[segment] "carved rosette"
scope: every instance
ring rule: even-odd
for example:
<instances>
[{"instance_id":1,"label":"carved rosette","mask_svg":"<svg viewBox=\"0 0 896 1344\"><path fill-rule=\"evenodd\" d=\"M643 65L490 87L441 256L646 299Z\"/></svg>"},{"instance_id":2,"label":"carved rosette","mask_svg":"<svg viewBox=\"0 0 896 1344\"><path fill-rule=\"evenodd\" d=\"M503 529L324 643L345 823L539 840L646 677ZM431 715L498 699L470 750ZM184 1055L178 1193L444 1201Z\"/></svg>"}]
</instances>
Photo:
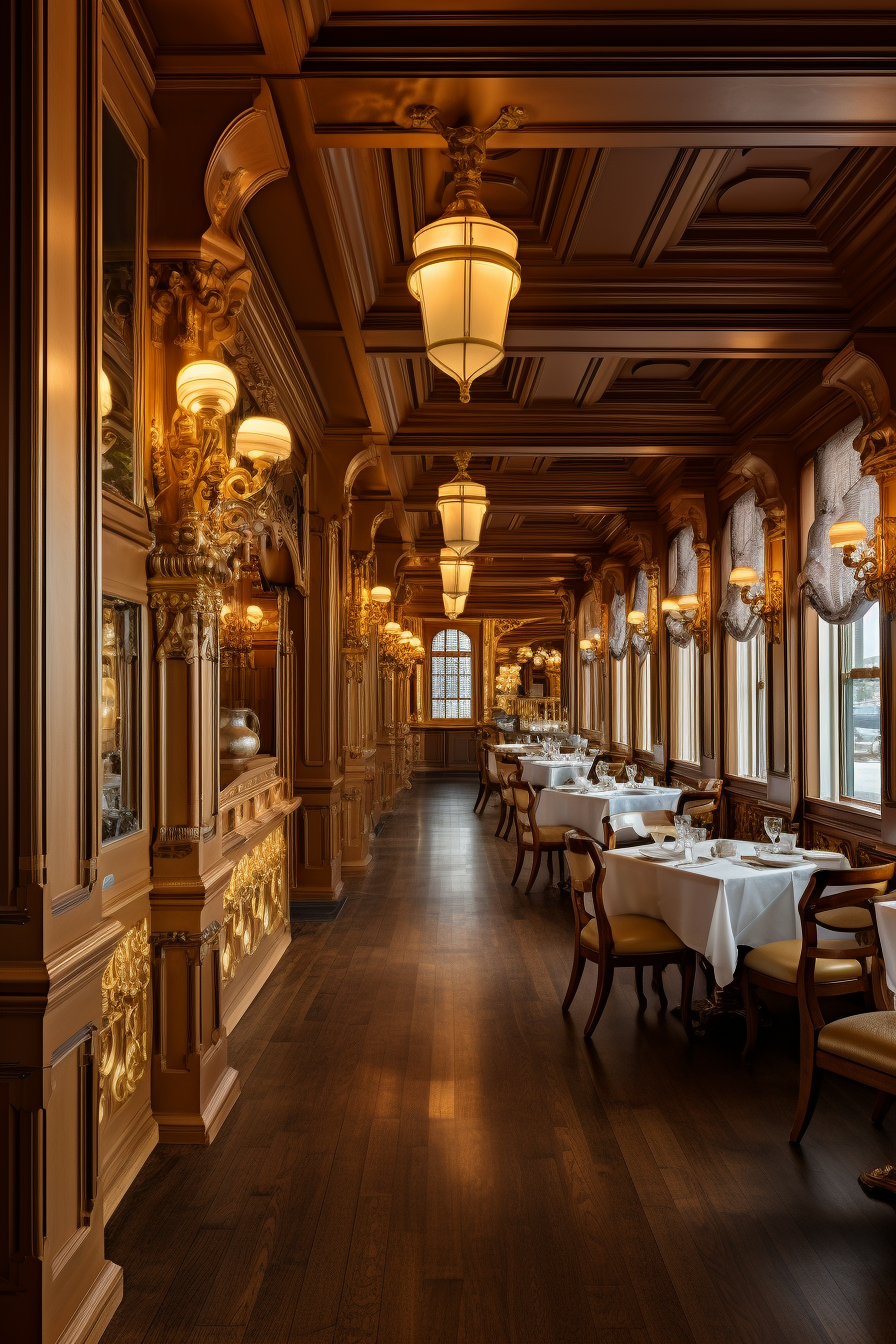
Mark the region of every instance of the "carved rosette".
<instances>
[{"instance_id":1,"label":"carved rosette","mask_svg":"<svg viewBox=\"0 0 896 1344\"><path fill-rule=\"evenodd\" d=\"M225 983L233 980L242 961L253 954L265 938L285 920L284 879L286 848L284 829L280 827L269 835L237 863L224 895L224 921L225 939L222 960L222 978Z\"/></svg>"},{"instance_id":2,"label":"carved rosette","mask_svg":"<svg viewBox=\"0 0 896 1344\"><path fill-rule=\"evenodd\" d=\"M102 1124L133 1095L145 1071L147 1060L147 1001L151 967L148 923L145 919L128 931L118 944L104 971L101 982L103 1021L99 1037L100 1083L99 1119Z\"/></svg>"}]
</instances>

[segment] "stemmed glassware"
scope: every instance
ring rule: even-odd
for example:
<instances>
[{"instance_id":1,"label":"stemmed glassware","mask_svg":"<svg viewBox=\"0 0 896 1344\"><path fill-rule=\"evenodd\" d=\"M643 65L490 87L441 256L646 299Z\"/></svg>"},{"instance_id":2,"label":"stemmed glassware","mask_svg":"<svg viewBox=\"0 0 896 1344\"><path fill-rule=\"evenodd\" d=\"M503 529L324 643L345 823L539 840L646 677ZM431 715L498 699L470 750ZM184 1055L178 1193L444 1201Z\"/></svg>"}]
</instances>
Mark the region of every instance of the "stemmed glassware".
<instances>
[{"instance_id":1,"label":"stemmed glassware","mask_svg":"<svg viewBox=\"0 0 896 1344\"><path fill-rule=\"evenodd\" d=\"M765 831L776 851L779 837L781 833L783 822L782 817L766 816L762 819Z\"/></svg>"},{"instance_id":2,"label":"stemmed glassware","mask_svg":"<svg viewBox=\"0 0 896 1344\"><path fill-rule=\"evenodd\" d=\"M625 773L628 780L629 784L634 784L635 782L637 771L637 767L633 764L627 764L625 767Z\"/></svg>"}]
</instances>

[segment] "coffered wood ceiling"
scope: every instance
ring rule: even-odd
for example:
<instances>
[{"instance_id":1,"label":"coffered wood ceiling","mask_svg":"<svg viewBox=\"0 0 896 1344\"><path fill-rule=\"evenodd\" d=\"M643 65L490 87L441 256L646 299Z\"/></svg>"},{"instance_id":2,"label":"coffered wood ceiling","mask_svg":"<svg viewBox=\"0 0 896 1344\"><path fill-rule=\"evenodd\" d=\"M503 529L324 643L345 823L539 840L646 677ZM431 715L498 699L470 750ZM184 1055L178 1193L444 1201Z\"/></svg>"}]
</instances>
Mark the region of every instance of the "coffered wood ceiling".
<instances>
[{"instance_id":1,"label":"coffered wood ceiling","mask_svg":"<svg viewBox=\"0 0 896 1344\"><path fill-rule=\"evenodd\" d=\"M264 78L271 90L293 169L254 198L245 218L245 240L258 282L279 296L326 435L370 434L381 462L358 477L355 494L393 505L377 541L401 544L418 614L440 612L436 489L453 473L452 452L473 452L472 474L487 483L492 508L477 559L468 615L538 615L559 632L558 588L582 583L577 557L624 553L632 524L657 525L674 490L717 491L734 456L751 443L804 453L849 418L850 405L821 383L821 370L860 327L895 328L896 24L889 1L867 0L859 11L793 1L785 11L764 3L627 6L496 3L484 12L461 0L429 7L420 0L358 0L330 7L317 0L143 0L143 33L157 82L155 151L160 170L176 138L199 162L220 128L209 109L248 105ZM442 211L454 188L440 138L411 128L407 109L420 102L437 104L448 121L490 122L505 102L524 106L526 125L492 139L482 195L490 211L519 234L522 287L511 307L504 363L474 384L469 406L425 358L419 309L404 284L414 231ZM169 210L150 245L175 247Z\"/></svg>"}]
</instances>

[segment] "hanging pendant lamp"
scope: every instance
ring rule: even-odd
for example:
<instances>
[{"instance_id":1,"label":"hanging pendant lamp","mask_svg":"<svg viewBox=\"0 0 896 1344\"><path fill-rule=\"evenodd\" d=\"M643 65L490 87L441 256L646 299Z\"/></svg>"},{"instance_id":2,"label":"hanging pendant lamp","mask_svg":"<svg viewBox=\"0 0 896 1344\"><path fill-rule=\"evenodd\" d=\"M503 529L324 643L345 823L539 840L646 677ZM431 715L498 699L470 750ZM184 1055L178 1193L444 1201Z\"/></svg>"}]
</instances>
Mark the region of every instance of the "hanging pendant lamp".
<instances>
[{"instance_id":1,"label":"hanging pendant lamp","mask_svg":"<svg viewBox=\"0 0 896 1344\"><path fill-rule=\"evenodd\" d=\"M463 614L466 600L466 595L454 598L443 592L443 603L446 616L450 619L454 619Z\"/></svg>"},{"instance_id":2,"label":"hanging pendant lamp","mask_svg":"<svg viewBox=\"0 0 896 1344\"><path fill-rule=\"evenodd\" d=\"M458 453L454 458L459 473L447 484L439 487L437 507L441 517L445 548L463 557L479 545L482 526L489 504L484 486L472 481L465 471L471 457L469 453Z\"/></svg>"},{"instance_id":3,"label":"hanging pendant lamp","mask_svg":"<svg viewBox=\"0 0 896 1344\"><path fill-rule=\"evenodd\" d=\"M473 562L458 555L455 550L445 547L440 551L440 567L442 579L443 592L448 595L454 597L466 596L469 592L473 568Z\"/></svg>"},{"instance_id":4,"label":"hanging pendant lamp","mask_svg":"<svg viewBox=\"0 0 896 1344\"><path fill-rule=\"evenodd\" d=\"M496 131L517 128L524 118L520 108L506 107L493 125L484 131L472 126L444 126L435 107L412 107L412 125L432 128L445 138L453 167L457 193L440 218L422 227L413 238L414 259L407 275L408 289L420 304L428 359L459 384L461 402L470 402L470 383L502 361L509 305L520 287L520 268L516 258L518 239L511 229L491 219L479 198L482 166L486 158L486 142Z\"/></svg>"}]
</instances>

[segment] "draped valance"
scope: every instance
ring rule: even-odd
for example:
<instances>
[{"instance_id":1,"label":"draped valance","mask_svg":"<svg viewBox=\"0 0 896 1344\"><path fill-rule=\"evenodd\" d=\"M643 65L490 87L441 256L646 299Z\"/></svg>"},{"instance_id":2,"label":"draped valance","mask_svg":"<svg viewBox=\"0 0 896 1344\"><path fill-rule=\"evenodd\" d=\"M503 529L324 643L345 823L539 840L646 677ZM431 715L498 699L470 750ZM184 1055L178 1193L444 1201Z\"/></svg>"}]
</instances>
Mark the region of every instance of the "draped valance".
<instances>
[{"instance_id":1,"label":"draped valance","mask_svg":"<svg viewBox=\"0 0 896 1344\"><path fill-rule=\"evenodd\" d=\"M624 593L617 590L614 594L609 607L609 652L614 659L620 660L626 655L628 644L627 635L626 606Z\"/></svg>"},{"instance_id":2,"label":"draped valance","mask_svg":"<svg viewBox=\"0 0 896 1344\"><path fill-rule=\"evenodd\" d=\"M738 642L747 643L764 629L763 619L751 611L741 599L741 586L728 582L728 576L733 568L748 566L755 570L761 583L764 579L765 541L763 526L764 513L757 503L756 491L752 489L738 499L728 514L723 531L721 553L721 569L725 591L717 614L728 634Z\"/></svg>"},{"instance_id":3,"label":"draped valance","mask_svg":"<svg viewBox=\"0 0 896 1344\"><path fill-rule=\"evenodd\" d=\"M674 535L670 543L668 558L668 593L671 598L676 598L698 593L698 561L693 546L694 536L693 527L689 525ZM684 647L690 642L691 625L672 612L666 614L666 627L674 644Z\"/></svg>"},{"instance_id":4,"label":"draped valance","mask_svg":"<svg viewBox=\"0 0 896 1344\"><path fill-rule=\"evenodd\" d=\"M649 597L649 586L647 576L644 570L639 570L636 578L633 602L633 609L648 615ZM632 633L631 644L637 654L639 662L643 662L650 649L650 639L638 633Z\"/></svg>"},{"instance_id":5,"label":"draped valance","mask_svg":"<svg viewBox=\"0 0 896 1344\"><path fill-rule=\"evenodd\" d=\"M842 550L831 547L828 529L837 521L860 520L871 538L879 509L879 489L875 477L860 475L860 458L853 445L863 423L858 417L818 449L814 461L814 521L808 531L806 560L798 581L810 604L824 621L836 625L848 625L860 620L871 606L852 569L845 566Z\"/></svg>"}]
</instances>

